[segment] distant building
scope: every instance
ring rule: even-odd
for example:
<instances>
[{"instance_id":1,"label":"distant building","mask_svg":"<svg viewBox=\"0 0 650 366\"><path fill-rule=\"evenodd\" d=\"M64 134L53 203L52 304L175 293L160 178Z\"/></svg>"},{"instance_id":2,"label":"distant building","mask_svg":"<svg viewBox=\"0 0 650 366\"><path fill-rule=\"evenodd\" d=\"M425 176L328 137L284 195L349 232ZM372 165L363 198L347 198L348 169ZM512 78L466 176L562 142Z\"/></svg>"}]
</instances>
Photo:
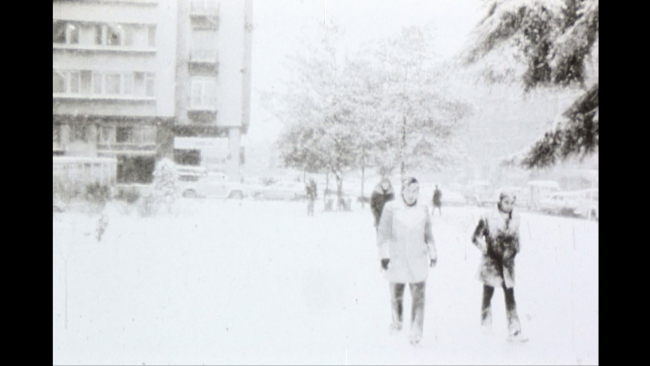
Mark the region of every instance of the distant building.
<instances>
[{"instance_id":1,"label":"distant building","mask_svg":"<svg viewBox=\"0 0 650 366\"><path fill-rule=\"evenodd\" d=\"M117 183L150 183L156 160L167 156L183 163L200 164L212 169L225 171L234 179L238 179L240 156L240 136L247 131L250 112L250 79L252 2L233 0L54 0L53 5L53 155L117 158ZM215 149L201 149L200 144L206 142Z\"/></svg>"},{"instance_id":2,"label":"distant building","mask_svg":"<svg viewBox=\"0 0 650 366\"><path fill-rule=\"evenodd\" d=\"M178 0L178 29L176 103L177 118L175 127L174 156L177 163L203 166L210 170L225 172L232 180L239 180L240 165L245 160L239 137L247 132L250 115L251 65L252 0L228 1L204 0Z\"/></svg>"}]
</instances>

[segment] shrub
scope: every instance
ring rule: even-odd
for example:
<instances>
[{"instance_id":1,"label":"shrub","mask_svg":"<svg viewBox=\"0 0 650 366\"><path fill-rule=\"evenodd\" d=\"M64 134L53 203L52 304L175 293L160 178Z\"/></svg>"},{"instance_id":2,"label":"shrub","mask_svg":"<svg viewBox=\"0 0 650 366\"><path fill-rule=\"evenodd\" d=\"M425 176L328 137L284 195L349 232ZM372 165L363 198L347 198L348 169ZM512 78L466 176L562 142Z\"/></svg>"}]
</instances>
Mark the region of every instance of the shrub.
<instances>
[{"instance_id":1,"label":"shrub","mask_svg":"<svg viewBox=\"0 0 650 366\"><path fill-rule=\"evenodd\" d=\"M119 189L116 198L117 199L124 201L129 204L134 204L139 199L141 195L139 190L137 188L133 187L125 187Z\"/></svg>"},{"instance_id":2,"label":"shrub","mask_svg":"<svg viewBox=\"0 0 650 366\"><path fill-rule=\"evenodd\" d=\"M139 211L142 216L147 217L155 215L164 204L167 208L168 212L172 212L172 207L178 197L178 175L175 164L169 159L161 159L156 165L153 175L153 191L140 201Z\"/></svg>"},{"instance_id":3,"label":"shrub","mask_svg":"<svg viewBox=\"0 0 650 366\"><path fill-rule=\"evenodd\" d=\"M85 200L89 202L103 207L111 198L111 191L109 186L102 184L98 182L86 184L85 195Z\"/></svg>"}]
</instances>

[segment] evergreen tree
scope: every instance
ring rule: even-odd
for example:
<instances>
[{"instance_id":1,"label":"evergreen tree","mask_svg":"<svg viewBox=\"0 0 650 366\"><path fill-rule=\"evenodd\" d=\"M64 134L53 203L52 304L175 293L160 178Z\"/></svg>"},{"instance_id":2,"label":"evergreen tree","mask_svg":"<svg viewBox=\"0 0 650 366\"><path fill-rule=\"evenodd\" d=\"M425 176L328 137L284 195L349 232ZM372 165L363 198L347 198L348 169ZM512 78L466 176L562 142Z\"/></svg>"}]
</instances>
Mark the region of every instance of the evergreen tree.
<instances>
[{"instance_id":1,"label":"evergreen tree","mask_svg":"<svg viewBox=\"0 0 650 366\"><path fill-rule=\"evenodd\" d=\"M487 2L487 13L475 29L475 38L465 57L466 64L472 64L489 59L488 55L505 51L523 62L523 72L518 75L526 91L536 88L549 86L570 87L577 85L586 91L564 113L554 126L521 157L512 158L509 162L517 162L528 168L549 166L573 156L583 157L596 151L598 147L598 91L597 68L598 46L598 0L491 0ZM587 64L590 59L597 61L594 72L588 73ZM493 69L488 71L491 76L495 74ZM503 74L512 73L508 69Z\"/></svg>"}]
</instances>

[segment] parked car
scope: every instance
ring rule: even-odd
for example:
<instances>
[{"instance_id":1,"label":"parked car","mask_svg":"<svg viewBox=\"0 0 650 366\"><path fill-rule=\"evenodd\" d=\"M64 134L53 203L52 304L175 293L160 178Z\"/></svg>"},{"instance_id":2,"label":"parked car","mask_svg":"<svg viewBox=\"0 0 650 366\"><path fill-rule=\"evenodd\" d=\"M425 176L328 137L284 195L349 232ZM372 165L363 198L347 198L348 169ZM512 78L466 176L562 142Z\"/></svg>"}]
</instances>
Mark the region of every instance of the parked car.
<instances>
[{"instance_id":1,"label":"parked car","mask_svg":"<svg viewBox=\"0 0 650 366\"><path fill-rule=\"evenodd\" d=\"M441 188L442 193L441 202L443 206L463 206L467 204L466 198L462 193L452 190L448 190Z\"/></svg>"},{"instance_id":2,"label":"parked car","mask_svg":"<svg viewBox=\"0 0 650 366\"><path fill-rule=\"evenodd\" d=\"M546 198L550 197L552 194L560 191L560 186L558 182L550 180L536 180L534 181L529 181L525 190L522 196L526 195L529 202L529 207L532 209L540 209L540 200Z\"/></svg>"},{"instance_id":3,"label":"parked car","mask_svg":"<svg viewBox=\"0 0 650 366\"><path fill-rule=\"evenodd\" d=\"M247 186L239 183L227 181L220 176L212 176L208 175L200 178L195 181L179 181L180 191L182 196L188 198L206 197L213 198L238 198L240 199L248 196L248 191Z\"/></svg>"},{"instance_id":4,"label":"parked car","mask_svg":"<svg viewBox=\"0 0 650 366\"><path fill-rule=\"evenodd\" d=\"M495 206L499 201L500 194L505 191L513 193L516 197L515 205L520 208L529 208L530 204L530 200L524 189L520 187L514 186L504 186L495 190L491 196L482 202L483 205L491 206Z\"/></svg>"},{"instance_id":5,"label":"parked car","mask_svg":"<svg viewBox=\"0 0 650 366\"><path fill-rule=\"evenodd\" d=\"M488 181L482 180L478 180L474 181L470 181L465 187L463 194L467 203L473 205L481 206L485 206L491 203L493 199L493 188L492 184ZM444 199L444 191L443 193L443 201Z\"/></svg>"},{"instance_id":6,"label":"parked car","mask_svg":"<svg viewBox=\"0 0 650 366\"><path fill-rule=\"evenodd\" d=\"M199 180L208 176L208 172L206 168L199 166L180 165L176 165L176 169L178 176L179 181L184 182L195 182Z\"/></svg>"},{"instance_id":7,"label":"parked car","mask_svg":"<svg viewBox=\"0 0 650 366\"><path fill-rule=\"evenodd\" d=\"M547 197L541 198L538 203L538 209L543 212L551 214L566 216L576 216L576 212L578 209L581 199L582 193L578 191L569 191L565 192L557 192L552 194Z\"/></svg>"},{"instance_id":8,"label":"parked car","mask_svg":"<svg viewBox=\"0 0 650 366\"><path fill-rule=\"evenodd\" d=\"M250 189L250 194L253 198L263 200L298 200L306 198L305 186L302 182L286 181L279 181L281 182L274 183L267 186L257 186Z\"/></svg>"},{"instance_id":9,"label":"parked car","mask_svg":"<svg viewBox=\"0 0 650 366\"><path fill-rule=\"evenodd\" d=\"M582 190L581 194L578 206L575 211L575 214L581 217L598 220L599 215L598 192L598 188Z\"/></svg>"}]
</instances>

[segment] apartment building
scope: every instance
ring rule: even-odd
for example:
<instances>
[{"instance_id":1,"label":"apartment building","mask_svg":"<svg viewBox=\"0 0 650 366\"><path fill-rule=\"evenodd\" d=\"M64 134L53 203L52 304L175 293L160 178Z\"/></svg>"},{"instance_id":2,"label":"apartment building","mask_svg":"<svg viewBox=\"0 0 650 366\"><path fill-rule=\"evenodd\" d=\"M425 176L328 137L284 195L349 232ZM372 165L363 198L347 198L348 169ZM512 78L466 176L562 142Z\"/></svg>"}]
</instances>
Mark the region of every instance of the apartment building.
<instances>
[{"instance_id":1,"label":"apartment building","mask_svg":"<svg viewBox=\"0 0 650 366\"><path fill-rule=\"evenodd\" d=\"M117 181L124 183L146 183L151 181L153 168L157 157L171 156L173 139L176 38L176 28L172 26L176 18L176 0L81 0L55 1L53 3L53 153L70 156L117 157Z\"/></svg>"},{"instance_id":2,"label":"apartment building","mask_svg":"<svg viewBox=\"0 0 650 366\"><path fill-rule=\"evenodd\" d=\"M243 157L240 147L240 136L247 131L250 106L250 61L252 0L54 0L53 5L53 155L117 158L117 181L121 183L150 183L155 161L165 156L186 164L204 165L210 169L224 171L236 180Z\"/></svg>"},{"instance_id":3,"label":"apartment building","mask_svg":"<svg viewBox=\"0 0 650 366\"><path fill-rule=\"evenodd\" d=\"M240 145L240 137L247 132L250 112L252 5L252 0L178 0L178 15L176 78L176 118L174 146L175 161L182 164L201 165L210 170L225 172L233 181L240 178L240 166L244 161L244 152Z\"/></svg>"}]
</instances>

